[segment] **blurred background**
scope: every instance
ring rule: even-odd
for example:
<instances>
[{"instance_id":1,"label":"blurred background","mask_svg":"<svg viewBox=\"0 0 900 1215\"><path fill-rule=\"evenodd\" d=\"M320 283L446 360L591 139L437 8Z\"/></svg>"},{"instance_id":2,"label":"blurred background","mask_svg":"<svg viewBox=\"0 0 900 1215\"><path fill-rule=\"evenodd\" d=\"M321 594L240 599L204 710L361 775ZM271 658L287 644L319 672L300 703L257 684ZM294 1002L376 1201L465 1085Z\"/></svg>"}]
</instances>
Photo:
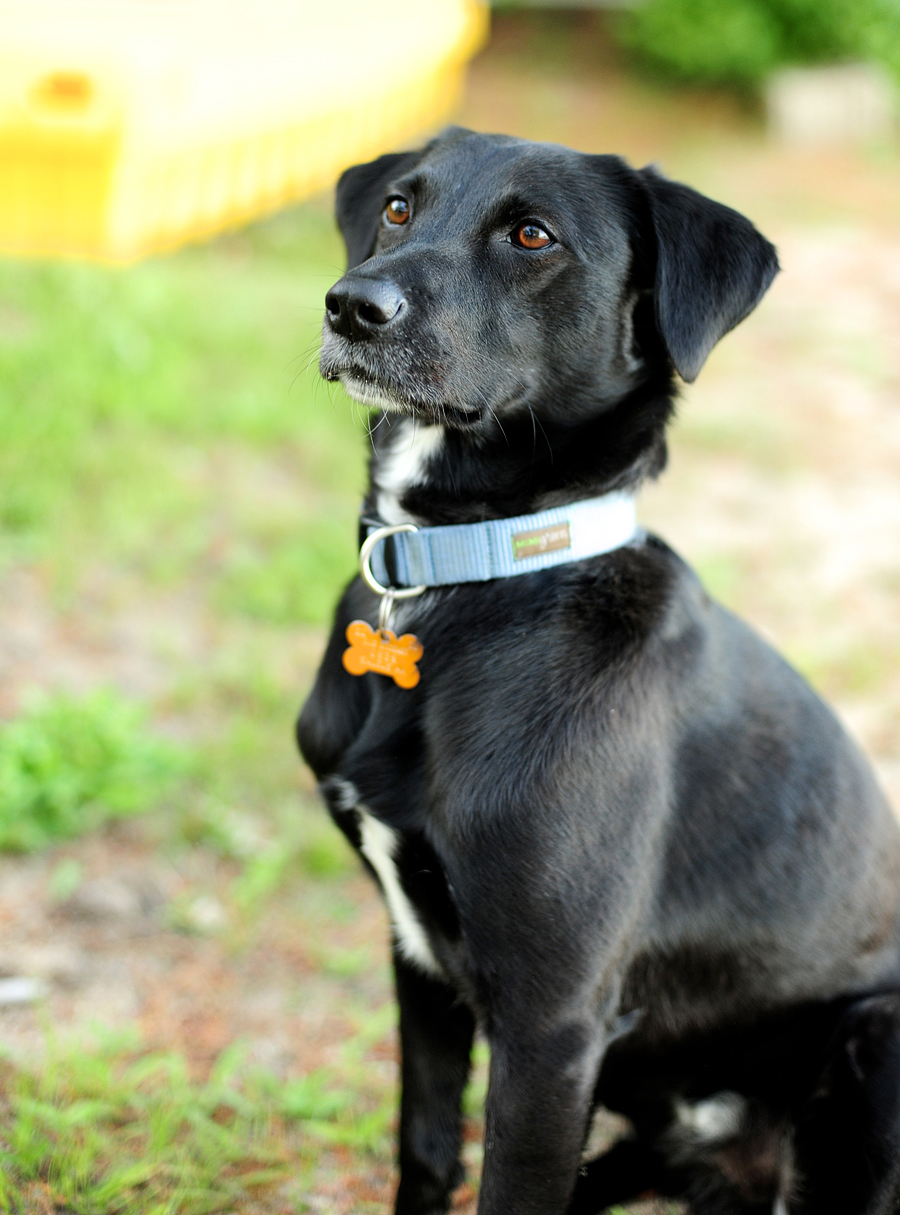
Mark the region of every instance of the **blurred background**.
<instances>
[{"instance_id":1,"label":"blurred background","mask_svg":"<svg viewBox=\"0 0 900 1215\"><path fill-rule=\"evenodd\" d=\"M641 497L640 516L694 563L712 594L750 620L836 707L900 809L900 289L900 12L894 0L652 0L613 7L528 5L465 9L465 27L406 54L414 70L389 92L367 42L359 52L366 90L337 116L315 108L347 66L346 37L367 6L335 4L290 126L294 176L270 158L265 187L252 184L254 133L245 121L267 81L298 76L268 68L231 89L206 84L220 135L241 128L244 191L196 191L162 219L176 175L215 165L182 147L184 100L94 111L94 83L108 69L114 99L164 77L175 43L183 67L208 41L142 36L117 68L107 19L105 59L51 69L26 110L6 86L72 14L57 2L48 25L21 40L23 6L2 0L0 13L0 289L0 1212L383 1212L390 1197L396 1057L385 917L377 896L322 810L293 746L292 723L319 660L334 599L354 571L356 516L366 457L365 420L340 389L320 382L315 371L324 293L344 268L328 184L345 163L419 141L446 121L647 161L749 215L778 246L783 272L757 311L714 352L698 382L682 391L667 473ZM301 45L308 9L295 3L251 43L232 37L227 80L262 47ZM466 1156L470 1177L456 1208L471 1213L479 1163L485 1051L481 1045L468 1105ZM118 170L104 139L131 119L129 191L109 202ZM181 20L190 0L158 0L153 20ZM237 4L219 20L225 36L239 27ZM106 0L104 17L139 0ZM134 166L152 143L153 171ZM180 162L158 167L178 143Z\"/></svg>"}]
</instances>

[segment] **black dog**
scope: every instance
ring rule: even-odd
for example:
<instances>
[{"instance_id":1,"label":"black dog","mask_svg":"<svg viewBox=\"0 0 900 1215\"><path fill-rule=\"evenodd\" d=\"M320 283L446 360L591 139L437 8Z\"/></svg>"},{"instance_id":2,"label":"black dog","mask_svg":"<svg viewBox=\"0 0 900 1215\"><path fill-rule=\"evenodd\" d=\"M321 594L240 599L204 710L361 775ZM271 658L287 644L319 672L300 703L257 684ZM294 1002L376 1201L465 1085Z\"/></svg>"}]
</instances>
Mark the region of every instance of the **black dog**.
<instances>
[{"instance_id":1,"label":"black dog","mask_svg":"<svg viewBox=\"0 0 900 1215\"><path fill-rule=\"evenodd\" d=\"M344 595L317 683L299 721L299 741L335 817L381 885L392 915L402 1050L398 1214L443 1213L460 1178L460 1104L476 1022L491 1044L480 1215L591 1213L651 1191L685 1200L695 1215L871 1215L900 1209L900 832L861 755L811 689L746 626L710 601L690 570L660 539L640 533L607 553L511 576L438 587L397 606L401 624L422 640L421 682L410 691L379 673L356 677L341 666L347 625L356 617L375 623L379 599L357 578ZM365 404L378 406L364 535L380 522L434 527L506 519L632 489L662 469L676 372L693 381L713 345L757 304L778 269L774 249L743 216L649 170L633 171L620 159L451 129L421 152L386 156L343 175L336 202L351 269L328 294L321 371ZM603 1156L581 1164L592 1111L598 1104L624 1114L634 1130Z\"/></svg>"}]
</instances>

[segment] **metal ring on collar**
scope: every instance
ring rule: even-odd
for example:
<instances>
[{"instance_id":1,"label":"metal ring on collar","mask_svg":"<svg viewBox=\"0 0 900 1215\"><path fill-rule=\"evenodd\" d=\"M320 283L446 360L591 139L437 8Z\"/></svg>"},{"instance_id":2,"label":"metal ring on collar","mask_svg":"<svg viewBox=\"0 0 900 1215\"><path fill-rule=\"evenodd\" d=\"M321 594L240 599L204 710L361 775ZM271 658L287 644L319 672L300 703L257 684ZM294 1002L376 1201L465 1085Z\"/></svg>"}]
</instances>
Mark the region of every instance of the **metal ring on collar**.
<instances>
[{"instance_id":1,"label":"metal ring on collar","mask_svg":"<svg viewBox=\"0 0 900 1215\"><path fill-rule=\"evenodd\" d=\"M427 589L426 585L406 588L392 588L383 586L375 579L370 566L371 555L376 545L388 537L399 532L418 532L417 526L410 523L403 523L398 525L389 525L378 528L370 534L362 544L359 554L359 565L361 577L369 588L379 595L384 596L390 593L396 599L403 599L418 596Z\"/></svg>"}]
</instances>

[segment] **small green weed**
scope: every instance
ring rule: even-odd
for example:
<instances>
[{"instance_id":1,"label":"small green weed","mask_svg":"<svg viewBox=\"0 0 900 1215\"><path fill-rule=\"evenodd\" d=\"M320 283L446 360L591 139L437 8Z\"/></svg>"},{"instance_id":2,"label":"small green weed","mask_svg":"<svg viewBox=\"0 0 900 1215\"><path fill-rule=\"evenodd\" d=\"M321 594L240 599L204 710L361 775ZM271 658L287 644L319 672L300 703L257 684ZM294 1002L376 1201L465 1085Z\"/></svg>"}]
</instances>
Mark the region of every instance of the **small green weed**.
<instances>
[{"instance_id":1,"label":"small green weed","mask_svg":"<svg viewBox=\"0 0 900 1215\"><path fill-rule=\"evenodd\" d=\"M339 878L357 870L358 862L343 837L320 807L294 801L264 817L230 809L211 800L182 815L181 834L183 840L192 845L201 844L231 860L241 862L241 872L232 882L230 896L244 917L260 907L290 881L307 876L322 879Z\"/></svg>"},{"instance_id":2,"label":"small green weed","mask_svg":"<svg viewBox=\"0 0 900 1215\"><path fill-rule=\"evenodd\" d=\"M309 831L282 831L283 838L250 857L245 863L242 873L234 881L231 888L231 897L244 916L261 906L283 888L289 878L298 876L298 871L317 878L333 878L343 876L355 870L357 863L342 837L330 823L323 822L322 828ZM298 825L303 827L303 820L298 819Z\"/></svg>"},{"instance_id":3,"label":"small green weed","mask_svg":"<svg viewBox=\"0 0 900 1215\"><path fill-rule=\"evenodd\" d=\"M482 1040L477 1040L474 1045L472 1053L470 1080L464 1095L464 1113L470 1117L475 1117L481 1114L487 1094L490 1053L487 1043Z\"/></svg>"},{"instance_id":4,"label":"small green weed","mask_svg":"<svg viewBox=\"0 0 900 1215\"><path fill-rule=\"evenodd\" d=\"M162 796L186 761L182 749L149 733L143 708L106 689L78 698L63 694L35 696L20 717L0 726L0 849L28 852L91 830L108 820L132 815L150 808Z\"/></svg>"}]
</instances>

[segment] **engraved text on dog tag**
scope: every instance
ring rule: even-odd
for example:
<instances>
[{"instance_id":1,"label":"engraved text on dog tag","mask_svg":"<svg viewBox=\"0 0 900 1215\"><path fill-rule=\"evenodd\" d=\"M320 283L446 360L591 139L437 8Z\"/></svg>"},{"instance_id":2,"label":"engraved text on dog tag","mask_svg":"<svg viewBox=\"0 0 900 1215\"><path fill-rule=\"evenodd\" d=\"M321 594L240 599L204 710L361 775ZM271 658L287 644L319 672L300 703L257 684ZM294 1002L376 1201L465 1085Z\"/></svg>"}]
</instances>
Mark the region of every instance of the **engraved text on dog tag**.
<instances>
[{"instance_id":1,"label":"engraved text on dog tag","mask_svg":"<svg viewBox=\"0 0 900 1215\"><path fill-rule=\"evenodd\" d=\"M420 675L416 663L425 650L414 634L404 634L398 638L390 629L373 630L366 621L356 620L346 628L346 638L350 647L343 653L342 660L344 668L353 675L361 675L368 671L390 676L400 688L411 689L419 683Z\"/></svg>"}]
</instances>

